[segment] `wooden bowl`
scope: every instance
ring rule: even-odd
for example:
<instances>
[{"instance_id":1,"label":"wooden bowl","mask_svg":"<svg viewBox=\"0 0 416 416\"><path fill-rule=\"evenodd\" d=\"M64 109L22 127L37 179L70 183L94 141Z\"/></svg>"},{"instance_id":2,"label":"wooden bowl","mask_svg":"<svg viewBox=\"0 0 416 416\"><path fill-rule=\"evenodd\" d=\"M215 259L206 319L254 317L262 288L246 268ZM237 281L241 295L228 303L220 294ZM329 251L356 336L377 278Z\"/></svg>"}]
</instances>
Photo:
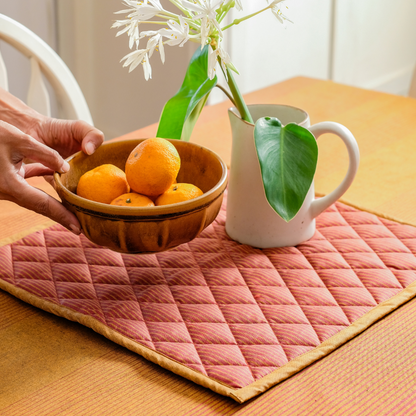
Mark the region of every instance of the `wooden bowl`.
<instances>
[{"instance_id":1,"label":"wooden bowl","mask_svg":"<svg viewBox=\"0 0 416 416\"><path fill-rule=\"evenodd\" d=\"M90 201L77 195L76 190L79 179L84 173L102 164L111 163L124 170L126 160L131 152L144 138L104 143L91 157L79 152L67 159L71 167L70 171L64 174L54 173L57 191L65 207L77 216L86 237L96 244L107 247L115 251L127 253L154 253L168 250L193 239L205 228L214 221L220 209L227 182L227 167L218 155L208 149L196 144L174 140L170 140L178 151L181 158L181 168L176 181L195 184L205 193L192 200L175 204L155 207L122 207Z\"/></svg>"}]
</instances>

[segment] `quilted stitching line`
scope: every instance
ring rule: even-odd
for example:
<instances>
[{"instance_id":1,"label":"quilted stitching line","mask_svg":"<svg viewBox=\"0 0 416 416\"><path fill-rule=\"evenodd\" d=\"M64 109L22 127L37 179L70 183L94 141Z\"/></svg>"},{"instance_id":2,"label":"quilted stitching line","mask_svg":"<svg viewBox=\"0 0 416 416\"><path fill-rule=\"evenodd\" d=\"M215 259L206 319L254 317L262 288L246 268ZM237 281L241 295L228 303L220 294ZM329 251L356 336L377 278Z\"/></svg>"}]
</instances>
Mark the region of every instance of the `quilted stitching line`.
<instances>
[{"instance_id":1,"label":"quilted stitching line","mask_svg":"<svg viewBox=\"0 0 416 416\"><path fill-rule=\"evenodd\" d=\"M342 256L349 267L348 269L352 271L357 278L361 283L362 286L358 286L359 288L364 289L372 299L374 301L374 305L367 305L373 308L377 306L379 302L374 298L373 294L369 291L367 286L362 280L358 274L357 275L356 269L352 268L348 261L345 257L343 253L335 247L333 246L332 241L339 239L331 238L326 238L326 239L336 251L340 255ZM367 248L372 252L370 253L376 254L363 238L360 235L357 231L348 221L342 214L342 212L338 208L340 203L336 203L332 206L336 211L343 219L348 227L352 228L359 238L356 240L361 239L365 243ZM345 312L345 308L339 304L338 300L334 296L336 302L343 311L350 324L355 320L352 316L350 319ZM334 297L333 290L331 292L331 287L328 287L328 289Z\"/></svg>"},{"instance_id":2,"label":"quilted stitching line","mask_svg":"<svg viewBox=\"0 0 416 416\"><path fill-rule=\"evenodd\" d=\"M151 342L153 346L155 345L151 332L149 328L148 324L144 318L143 311L143 307L142 302L140 302L137 292L134 289L134 285L132 281L131 282L131 277L127 270L126 264L124 259L123 257L123 262L126 268L126 270L129 280L133 292L139 307L141 313L143 318L143 322L145 326ZM157 258L157 256L153 256L155 257L158 264L158 267L161 268L161 266Z\"/></svg>"},{"instance_id":3,"label":"quilted stitching line","mask_svg":"<svg viewBox=\"0 0 416 416\"><path fill-rule=\"evenodd\" d=\"M309 326L313 331L319 341L322 342L319 336L310 320L305 313L303 307L302 309L302 304L299 303L296 294L291 290L291 286L287 284L287 279L279 273L279 271L277 270L282 279L284 281L287 288L290 292L295 300L297 305L302 311L304 319L307 321ZM296 249L303 258L307 261L310 266L312 270L314 270L312 266L307 259L300 250L301 249L297 248ZM303 344L298 342L294 345L299 346L311 347L311 345L309 344ZM316 272L317 277L321 280L323 286L326 287L326 286L322 280ZM282 343L282 345L291 346L295 344L286 344ZM316 344L312 346L315 347L320 344ZM315 306L313 305L303 305L306 306ZM267 257L271 256L266 253ZM304 286L298 286L304 288L306 287ZM335 303L337 303L335 299L333 299ZM283 342L280 340L279 338L279 342ZM288 361L290 361L289 358L288 356Z\"/></svg>"},{"instance_id":4,"label":"quilted stitching line","mask_svg":"<svg viewBox=\"0 0 416 416\"><path fill-rule=\"evenodd\" d=\"M277 342L276 345L282 346L282 351L285 356L286 362L290 362L290 357L288 356L284 346L290 346L293 344L287 344L283 342L278 336L273 328L273 323L267 317L264 310L264 306L260 303L256 302L261 310L263 317L272 331ZM254 298L257 298L254 292L253 294L253 289L255 286L247 282L243 275L242 276L247 286ZM241 274L241 269L244 269L244 267L236 265ZM298 342L295 346L303 346L302 342ZM303 325L300 323L294 323L296 324L291 323L291 325ZM276 271L280 277L284 282L284 280L277 270ZM255 251L259 251L258 249L250 248ZM304 313L303 315L305 319L307 319ZM303 345L307 347L310 347L310 345ZM284 287L288 288L286 284ZM269 261L271 261L270 259L269 257ZM300 308L299 304L298 305Z\"/></svg>"},{"instance_id":5,"label":"quilted stitching line","mask_svg":"<svg viewBox=\"0 0 416 416\"><path fill-rule=\"evenodd\" d=\"M88 268L90 275L91 280L93 284L92 284L96 297L97 300L100 306L101 311L103 311L103 305L101 299L97 290L96 284L94 284L93 276L90 262L89 262L85 253L85 249L83 247L83 251ZM112 324L111 326L109 322L108 323L108 319L105 313L102 314L105 324L110 327L114 329ZM95 250L94 247L93 250Z\"/></svg>"},{"instance_id":6,"label":"quilted stitching line","mask_svg":"<svg viewBox=\"0 0 416 416\"><path fill-rule=\"evenodd\" d=\"M11 279L14 285L16 284L15 273L16 273L15 266L13 260L13 247L14 246L10 245L10 253L11 251L10 261L11 265L12 273Z\"/></svg>"},{"instance_id":7,"label":"quilted stitching line","mask_svg":"<svg viewBox=\"0 0 416 416\"><path fill-rule=\"evenodd\" d=\"M49 251L47 246L45 234L45 230L43 230L39 232L42 234L44 242L44 247L48 258L49 266L51 270L51 278L54 284L55 291L56 295L56 303L59 304L60 304L60 302L58 294L58 290L56 282L56 279L51 266L52 262L51 257L50 259Z\"/></svg>"},{"instance_id":8,"label":"quilted stitching line","mask_svg":"<svg viewBox=\"0 0 416 416\"><path fill-rule=\"evenodd\" d=\"M348 288L354 288L365 289L367 293L371 296L375 304L375 305L367 305L373 307L374 307L377 303L370 292L368 291L367 287L363 284L353 268L349 265L348 261L344 258L343 254L337 250L331 243L331 239L326 239L336 251L336 252L342 256L348 265L348 267L343 268L331 269L335 271L338 270L348 270L352 271L357 278L361 283L361 286L354 286L348 285ZM334 296L334 290L336 290L336 287L332 288L332 287L327 285L321 277L318 270L317 273L318 276L331 295L333 299L336 304L342 311L345 317L349 321L350 325L354 320L347 317L345 310L338 300L338 296ZM332 325L328 324L323 323L320 325ZM330 269L324 269L327 270L332 270ZM301 250L301 246L299 249Z\"/></svg>"},{"instance_id":9,"label":"quilted stitching line","mask_svg":"<svg viewBox=\"0 0 416 416\"><path fill-rule=\"evenodd\" d=\"M367 240L371 240L372 239L361 235L361 233L352 224L351 226L354 230L360 237L371 251L372 253L376 255L383 264L386 269L391 270L385 263L383 259L381 258L377 252L373 250L373 248L369 245ZM373 214L367 214L370 215L374 218L376 218L380 226L382 226L394 235L394 234L378 217ZM404 285L398 280L396 276L392 273L394 277L397 284L403 289L404 289ZM373 298L377 304L379 303L374 297L368 289L367 286L369 285L363 285L367 290ZM338 211L342 217L343 216L341 211L339 209ZM358 274L356 273L357 277L362 281L362 280ZM396 254L398 253L393 251L389 253ZM386 287L384 288L388 289L391 287ZM416 256L413 255L413 256L416 260ZM378 289L381 286L377 286ZM412 252L409 249L410 253Z\"/></svg>"},{"instance_id":10,"label":"quilted stitching line","mask_svg":"<svg viewBox=\"0 0 416 416\"><path fill-rule=\"evenodd\" d=\"M237 342L235 338L235 334L233 332L231 328L229 328L234 339L234 343L238 348L242 357L243 357L245 363L245 367L247 367L254 381L256 378L250 366L247 361L245 356L240 346ZM197 259L193 250L191 250L194 260L200 269L206 285L215 301L217 302L216 297L206 279L204 272ZM215 227L213 231L216 236L223 250L225 249L223 241L218 235L217 230L216 232ZM217 303L221 313L224 320L228 324L226 317L225 317L221 308L221 304ZM202 364L203 362L197 347L195 346L196 349L201 362ZM189 332L189 327L185 321L185 326L186 324ZM221 363L221 367L222 366L227 364ZM191 339L193 334L190 333ZM235 268L237 266L234 264Z\"/></svg>"},{"instance_id":11,"label":"quilted stitching line","mask_svg":"<svg viewBox=\"0 0 416 416\"><path fill-rule=\"evenodd\" d=\"M95 294L95 299L91 299L92 301L96 300L99 305L101 313L98 318L94 313L94 318L100 321L104 321L104 324L113 329L114 329L112 325L108 322L107 317L105 313L103 313L103 307L96 285L94 284L93 273L92 273L90 261L88 261L84 245L83 242L84 236L80 236L79 239L80 246L79 248L82 253L82 257L84 261L83 263L72 263L78 265L82 264L86 265L88 270L90 283L86 282L76 283L83 285L85 291L85 288L91 286ZM98 250L98 248L90 248L93 250ZM105 255L105 251L104 253L99 253ZM59 303L63 304L62 301ZM46 243L46 237L45 240ZM73 246L68 246L71 247ZM91 298L86 298L89 299Z\"/></svg>"},{"instance_id":12,"label":"quilted stitching line","mask_svg":"<svg viewBox=\"0 0 416 416\"><path fill-rule=\"evenodd\" d=\"M41 261L25 260L21 260L18 264L26 264L45 265L49 272L50 279L45 279L52 282L54 286L54 295L52 299L50 296L45 296L45 291L43 294L47 299L54 303L59 304L57 290L52 271L51 264L48 254L44 232L44 230L33 233L37 237L42 237L42 242L40 246L36 244L32 245L30 243L32 239L30 235L21 240L25 243L20 245L14 243L10 245L11 251L11 261L13 272L13 278L15 286L21 288L25 290L29 290L29 288L36 293L33 287L30 285L35 282L37 283L37 279L29 279L23 277L19 279L16 278L17 273L18 273L16 265L18 262L13 260L16 253L17 247L31 247L31 246L44 248L43 249L48 260L48 262ZM28 287L23 282L29 280ZM38 293L37 296L43 296Z\"/></svg>"},{"instance_id":13,"label":"quilted stitching line","mask_svg":"<svg viewBox=\"0 0 416 416\"><path fill-rule=\"evenodd\" d=\"M284 355L286 362L288 362L289 358L282 344L274 332L269 320L264 313L260 305L256 302L260 310L262 317L265 321L271 330L274 336L276 341L276 345L281 346L282 351ZM231 255L231 260L232 260L240 275L244 281L246 286L255 300L255 294L253 293L252 286L246 279L244 275L243 275L241 271L244 267L237 265L235 261ZM249 367L254 379L254 380L258 379L251 369L253 367L264 367L262 366L257 366L250 363ZM228 248L224 246L224 241L225 240L221 239L222 246L226 249ZM244 357L246 359L244 351L241 351ZM234 336L235 336L232 328L230 328ZM225 201L224 206L225 208ZM261 344L256 344L259 345ZM241 350L241 346L240 349Z\"/></svg>"},{"instance_id":14,"label":"quilted stitching line","mask_svg":"<svg viewBox=\"0 0 416 416\"><path fill-rule=\"evenodd\" d=\"M339 204L340 203L335 203L337 204L334 204L336 209L339 214L346 222L350 228L352 228L359 238L360 240L364 242L366 247L369 251L362 253L370 253L370 252L378 257L383 264L384 268L388 269L388 268L380 258L378 255L372 248L368 243L366 238L361 235L354 225L349 223L348 221L342 213L343 211L338 210ZM361 281L362 285L362 286L359 287L363 287L367 289L367 285L363 283L361 278L355 272L355 270L361 270L361 268L354 268L349 264L348 260L342 251L337 250L337 251L344 259L349 265L349 268L356 274L357 278ZM328 239L329 243L333 244L332 243L332 239ZM378 218L372 214L368 214L376 218ZM359 253L361 252L357 250L357 251L353 253ZM373 297L371 293L369 291L369 295ZM376 299L372 299L377 303ZM367 269L362 269L365 270L369 270ZM380 225L382 225L381 222Z\"/></svg>"},{"instance_id":15,"label":"quilted stitching line","mask_svg":"<svg viewBox=\"0 0 416 416\"><path fill-rule=\"evenodd\" d=\"M403 244L416 259L416 253L413 247L406 245L410 243L409 242L408 240L414 240L414 238L400 238L400 233L395 232L395 229L399 227L394 222L387 220L383 221L382 222L382 223L386 229L387 228L397 239L399 239ZM409 225L401 225L401 227L404 227L415 228ZM392 252L389 253L395 254L397 252Z\"/></svg>"}]
</instances>

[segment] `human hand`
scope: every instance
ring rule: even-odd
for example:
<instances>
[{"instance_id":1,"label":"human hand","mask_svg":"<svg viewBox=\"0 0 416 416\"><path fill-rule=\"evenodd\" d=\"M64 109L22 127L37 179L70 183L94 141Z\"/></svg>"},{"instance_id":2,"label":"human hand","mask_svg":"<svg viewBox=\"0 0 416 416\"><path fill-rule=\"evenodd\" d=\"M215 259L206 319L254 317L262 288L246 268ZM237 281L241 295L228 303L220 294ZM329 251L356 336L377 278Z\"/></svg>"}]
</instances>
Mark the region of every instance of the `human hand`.
<instances>
[{"instance_id":1,"label":"human hand","mask_svg":"<svg viewBox=\"0 0 416 416\"><path fill-rule=\"evenodd\" d=\"M24 179L36 176L44 176L52 186L51 176L54 171L65 172L69 170L69 164L63 159L82 149L87 154L91 154L102 144L104 137L102 132L83 121L59 120L41 115L7 92L0 88L0 198L14 202L21 206L46 216L61 224L75 233L80 234L80 225L76 217L58 201L40 190L30 186ZM23 161L28 159L37 162L24 165Z\"/></svg>"},{"instance_id":2,"label":"human hand","mask_svg":"<svg viewBox=\"0 0 416 416\"><path fill-rule=\"evenodd\" d=\"M102 144L104 137L102 132L82 120L64 120L45 117L40 120L37 124L28 130L29 134L34 138L40 142L57 151L61 156L65 158L81 150L90 156Z\"/></svg>"},{"instance_id":3,"label":"human hand","mask_svg":"<svg viewBox=\"0 0 416 416\"><path fill-rule=\"evenodd\" d=\"M64 172L69 170L69 165L59 154L59 153L13 126L0 120L0 199L9 200L21 206L46 216L60 223L77 234L81 233L78 219L55 199L44 192L31 186L26 182L25 178L36 176L51 175L55 171ZM28 165L23 164L23 158L29 158L38 163L32 163Z\"/></svg>"}]
</instances>

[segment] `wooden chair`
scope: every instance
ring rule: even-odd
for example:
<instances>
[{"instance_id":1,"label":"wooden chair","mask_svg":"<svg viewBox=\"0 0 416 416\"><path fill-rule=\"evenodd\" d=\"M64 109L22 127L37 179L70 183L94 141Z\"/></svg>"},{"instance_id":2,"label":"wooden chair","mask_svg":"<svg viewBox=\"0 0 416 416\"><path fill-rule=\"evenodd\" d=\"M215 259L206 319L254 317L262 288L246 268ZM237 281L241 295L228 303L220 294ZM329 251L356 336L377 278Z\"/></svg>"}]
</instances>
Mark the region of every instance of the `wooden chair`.
<instances>
[{"instance_id":1,"label":"wooden chair","mask_svg":"<svg viewBox=\"0 0 416 416\"><path fill-rule=\"evenodd\" d=\"M62 115L68 119L81 119L93 125L93 121L88 106L81 90L77 82L68 67L54 50L38 36L23 25L4 15L0 14L0 39L6 42L29 58L31 67L31 77L27 97L26 104L43 114L49 116L51 115L50 98L42 76L42 73L50 84L55 92L56 98L62 109ZM6 67L0 52L0 85L3 89L8 90L8 79Z\"/></svg>"}]
</instances>

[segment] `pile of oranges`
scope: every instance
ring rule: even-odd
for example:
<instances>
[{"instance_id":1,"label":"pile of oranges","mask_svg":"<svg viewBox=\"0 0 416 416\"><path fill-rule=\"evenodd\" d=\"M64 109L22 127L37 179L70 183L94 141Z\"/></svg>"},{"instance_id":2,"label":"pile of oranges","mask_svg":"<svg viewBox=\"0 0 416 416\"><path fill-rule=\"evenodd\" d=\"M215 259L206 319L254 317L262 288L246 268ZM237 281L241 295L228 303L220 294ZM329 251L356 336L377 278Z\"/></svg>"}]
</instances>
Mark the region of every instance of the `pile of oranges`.
<instances>
[{"instance_id":1,"label":"pile of oranges","mask_svg":"<svg viewBox=\"0 0 416 416\"><path fill-rule=\"evenodd\" d=\"M83 174L78 182L77 193L81 197L98 202L121 206L149 207L172 204L189 200L198 197L204 193L193 184L177 183L176 179L181 165L180 157L174 145L164 138L151 138L145 140L133 149L126 162L125 171L111 164L103 164Z\"/></svg>"}]
</instances>

